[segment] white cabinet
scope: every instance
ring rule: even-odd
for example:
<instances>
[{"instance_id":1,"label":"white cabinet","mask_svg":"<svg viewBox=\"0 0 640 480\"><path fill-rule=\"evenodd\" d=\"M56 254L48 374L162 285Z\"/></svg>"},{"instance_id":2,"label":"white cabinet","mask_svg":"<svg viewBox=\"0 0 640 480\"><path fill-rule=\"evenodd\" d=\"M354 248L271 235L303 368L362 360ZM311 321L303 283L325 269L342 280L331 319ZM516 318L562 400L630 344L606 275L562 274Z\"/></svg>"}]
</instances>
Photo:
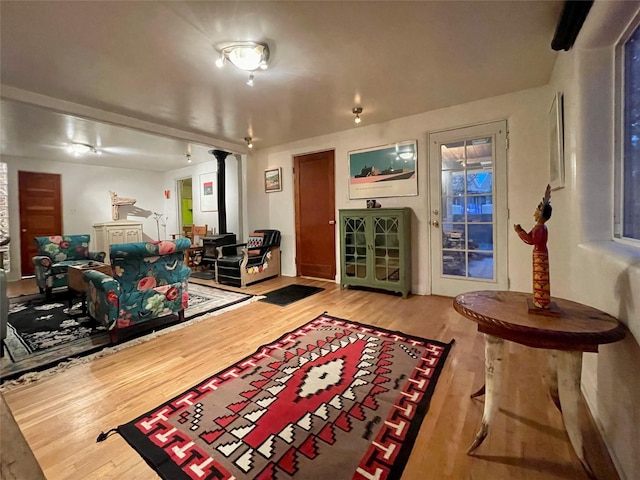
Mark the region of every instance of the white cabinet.
<instances>
[{"instance_id":1,"label":"white cabinet","mask_svg":"<svg viewBox=\"0 0 640 480\"><path fill-rule=\"evenodd\" d=\"M93 225L95 242L96 242L96 251L103 251L107 253L106 261L109 262L109 245L138 242L143 242L143 236L142 223L138 222L122 220L124 221L118 221L99 223Z\"/></svg>"}]
</instances>

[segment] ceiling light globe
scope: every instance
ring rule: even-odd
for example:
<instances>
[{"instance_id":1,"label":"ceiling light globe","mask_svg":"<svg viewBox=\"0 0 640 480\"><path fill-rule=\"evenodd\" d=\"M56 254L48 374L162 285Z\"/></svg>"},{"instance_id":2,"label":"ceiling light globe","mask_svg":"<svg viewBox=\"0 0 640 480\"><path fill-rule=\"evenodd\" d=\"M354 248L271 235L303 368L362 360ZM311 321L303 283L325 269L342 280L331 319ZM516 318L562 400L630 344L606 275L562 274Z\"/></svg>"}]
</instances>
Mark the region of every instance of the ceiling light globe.
<instances>
[{"instance_id":1,"label":"ceiling light globe","mask_svg":"<svg viewBox=\"0 0 640 480\"><path fill-rule=\"evenodd\" d=\"M77 143L72 143L70 146L70 150L76 155L84 154L89 152L93 149L92 148L91 146L87 144Z\"/></svg>"},{"instance_id":2,"label":"ceiling light globe","mask_svg":"<svg viewBox=\"0 0 640 480\"><path fill-rule=\"evenodd\" d=\"M254 46L243 46L231 48L227 55L229 61L239 68L246 71L253 71L259 68L263 64L264 60L263 56L264 48L261 44Z\"/></svg>"},{"instance_id":3,"label":"ceiling light globe","mask_svg":"<svg viewBox=\"0 0 640 480\"><path fill-rule=\"evenodd\" d=\"M358 116L356 116L354 121L356 124L360 124L361 122L361 118Z\"/></svg>"}]
</instances>

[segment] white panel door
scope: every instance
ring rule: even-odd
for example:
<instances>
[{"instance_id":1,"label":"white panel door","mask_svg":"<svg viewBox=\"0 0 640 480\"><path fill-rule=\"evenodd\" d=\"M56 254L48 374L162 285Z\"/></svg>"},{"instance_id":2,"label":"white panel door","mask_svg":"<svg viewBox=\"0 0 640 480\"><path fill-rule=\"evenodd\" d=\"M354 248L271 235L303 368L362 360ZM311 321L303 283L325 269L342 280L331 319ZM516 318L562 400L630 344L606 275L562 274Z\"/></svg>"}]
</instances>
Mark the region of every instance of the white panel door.
<instances>
[{"instance_id":1,"label":"white panel door","mask_svg":"<svg viewBox=\"0 0 640 480\"><path fill-rule=\"evenodd\" d=\"M474 126L429 134L431 275L433 294L451 296L474 290L508 290L507 249L508 218L506 174L507 126L505 120Z\"/></svg>"}]
</instances>

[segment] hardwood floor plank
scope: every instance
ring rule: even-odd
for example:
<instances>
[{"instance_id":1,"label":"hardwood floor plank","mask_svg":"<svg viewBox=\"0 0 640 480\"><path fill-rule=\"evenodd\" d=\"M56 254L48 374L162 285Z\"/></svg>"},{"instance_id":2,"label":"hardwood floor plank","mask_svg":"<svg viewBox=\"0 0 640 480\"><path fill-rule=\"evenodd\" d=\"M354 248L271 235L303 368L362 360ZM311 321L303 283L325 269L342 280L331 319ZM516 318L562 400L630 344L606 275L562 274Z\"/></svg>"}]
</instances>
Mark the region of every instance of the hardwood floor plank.
<instances>
[{"instance_id":1,"label":"hardwood floor plank","mask_svg":"<svg viewBox=\"0 0 640 480\"><path fill-rule=\"evenodd\" d=\"M323 287L324 291L285 307L255 302L109 355L69 368L39 382L18 387L4 393L4 397L48 480L119 478L126 479L153 479L158 478L137 453L117 434L113 434L103 443L95 443L98 433L131 420L253 352L259 347L327 311L330 315L446 342L455 341L403 475L403 480L459 479L505 479L516 478L538 480L559 479L588 480L569 442L560 415L550 398L543 376L546 372L546 357L543 351L512 344L507 345L508 359L499 411L488 436L473 457L464 454L475 435L483 412L483 398L468 398L484 383L484 338L476 331L476 325L457 314L452 307L452 299L438 296L412 296L405 300L390 294L351 289L341 290L337 284L310 279L282 277L242 289L231 289L258 295L294 283ZM607 480L618 478L604 449L593 430L589 438ZM9 286L11 296L22 289L31 294L28 282ZM197 281L201 284L216 285L212 282Z\"/></svg>"}]
</instances>

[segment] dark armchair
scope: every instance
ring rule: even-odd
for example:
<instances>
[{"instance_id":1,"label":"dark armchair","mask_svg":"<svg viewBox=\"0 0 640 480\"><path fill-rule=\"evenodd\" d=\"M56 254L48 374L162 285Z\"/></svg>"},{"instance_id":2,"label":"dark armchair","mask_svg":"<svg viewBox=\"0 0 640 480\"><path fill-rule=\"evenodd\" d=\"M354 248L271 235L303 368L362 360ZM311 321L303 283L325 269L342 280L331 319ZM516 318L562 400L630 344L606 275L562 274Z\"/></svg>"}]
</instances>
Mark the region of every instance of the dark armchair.
<instances>
[{"instance_id":1,"label":"dark armchair","mask_svg":"<svg viewBox=\"0 0 640 480\"><path fill-rule=\"evenodd\" d=\"M280 248L281 234L279 230L255 230L249 237L247 243L228 245L218 247L218 256L216 260L217 282L238 287L243 287L256 282L280 275Z\"/></svg>"}]
</instances>

